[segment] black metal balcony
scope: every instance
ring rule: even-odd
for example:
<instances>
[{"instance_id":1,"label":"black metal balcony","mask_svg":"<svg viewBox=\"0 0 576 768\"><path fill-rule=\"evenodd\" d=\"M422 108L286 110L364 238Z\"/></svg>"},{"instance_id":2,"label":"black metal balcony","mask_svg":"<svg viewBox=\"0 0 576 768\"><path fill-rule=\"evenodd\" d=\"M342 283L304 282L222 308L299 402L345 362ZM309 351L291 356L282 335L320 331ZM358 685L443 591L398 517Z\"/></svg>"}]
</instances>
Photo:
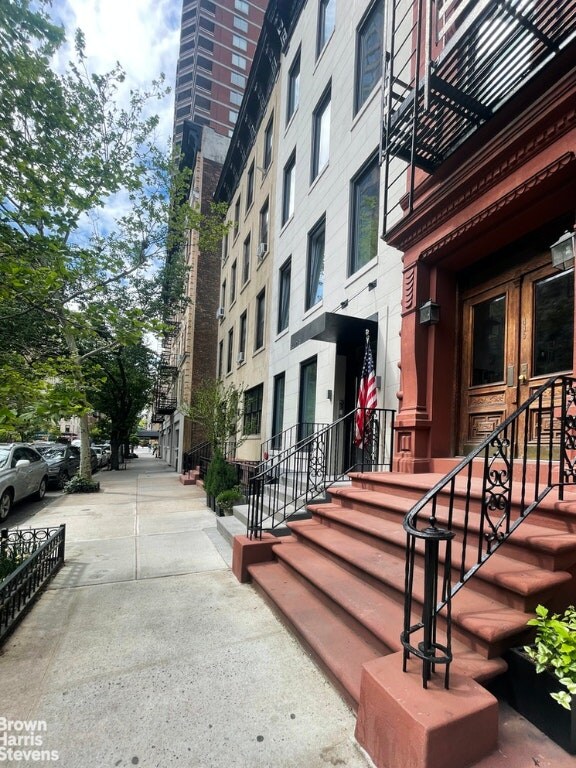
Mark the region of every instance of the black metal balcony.
<instances>
[{"instance_id":1,"label":"black metal balcony","mask_svg":"<svg viewBox=\"0 0 576 768\"><path fill-rule=\"evenodd\" d=\"M390 12L390 51L386 60L382 154L385 167L386 209L387 215L398 201L400 187L393 188L410 169L408 210L412 208L414 167L432 173L470 136L576 38L576 0L417 0L413 4L402 0L394 0ZM392 169L394 157L405 162L398 165Z\"/></svg>"}]
</instances>

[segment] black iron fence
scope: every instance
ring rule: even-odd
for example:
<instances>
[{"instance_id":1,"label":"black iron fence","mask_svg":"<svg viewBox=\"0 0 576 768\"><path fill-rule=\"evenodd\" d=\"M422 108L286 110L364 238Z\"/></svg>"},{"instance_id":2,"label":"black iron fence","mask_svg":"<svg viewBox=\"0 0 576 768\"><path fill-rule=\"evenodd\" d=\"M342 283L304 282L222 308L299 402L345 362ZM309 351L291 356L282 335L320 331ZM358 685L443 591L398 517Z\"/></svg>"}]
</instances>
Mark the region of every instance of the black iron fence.
<instances>
[{"instance_id":1,"label":"black iron fence","mask_svg":"<svg viewBox=\"0 0 576 768\"><path fill-rule=\"evenodd\" d=\"M309 502L324 496L329 485L343 479L350 471L362 471L391 470L393 458L393 434L395 411L388 409L376 409L370 410L356 409L344 417L304 438L294 445L262 462L258 472L249 482L249 507L247 533L250 538L261 538L264 527L273 530L301 512ZM355 444L356 417L360 411L365 415L362 441L359 446Z\"/></svg>"},{"instance_id":2,"label":"black iron fence","mask_svg":"<svg viewBox=\"0 0 576 768\"><path fill-rule=\"evenodd\" d=\"M23 616L25 612L41 590L64 562L65 552L65 524L55 528L29 529L1 529L0 534L0 560L11 561L16 567L0 584L0 642L5 638Z\"/></svg>"},{"instance_id":3,"label":"black iron fence","mask_svg":"<svg viewBox=\"0 0 576 768\"><path fill-rule=\"evenodd\" d=\"M404 528L407 533L404 626L402 634L404 653L404 670L411 655L421 659L424 688L437 664L445 670L444 685L448 688L451 659L451 602L454 595L556 486L562 500L564 484L576 484L576 379L561 376L552 378L534 392L528 400L422 498L405 517ZM416 596L415 573L421 565L424 570L424 596Z\"/></svg>"}]
</instances>

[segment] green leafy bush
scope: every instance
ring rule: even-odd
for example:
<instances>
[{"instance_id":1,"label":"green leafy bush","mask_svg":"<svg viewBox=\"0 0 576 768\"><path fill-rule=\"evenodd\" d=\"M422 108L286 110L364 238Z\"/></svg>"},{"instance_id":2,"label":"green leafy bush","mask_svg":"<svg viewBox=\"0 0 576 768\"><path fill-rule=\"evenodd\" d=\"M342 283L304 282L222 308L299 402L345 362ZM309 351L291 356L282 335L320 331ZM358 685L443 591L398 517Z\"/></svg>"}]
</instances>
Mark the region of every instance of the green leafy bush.
<instances>
[{"instance_id":1,"label":"green leafy bush","mask_svg":"<svg viewBox=\"0 0 576 768\"><path fill-rule=\"evenodd\" d=\"M78 493L90 493L99 492L100 488L100 483L95 481L85 479L78 475L76 475L68 481L64 486L64 492L69 494Z\"/></svg>"},{"instance_id":2,"label":"green leafy bush","mask_svg":"<svg viewBox=\"0 0 576 768\"><path fill-rule=\"evenodd\" d=\"M218 497L221 492L227 490L234 488L237 484L237 472L236 467L225 460L221 452L217 449L207 471L205 481L205 491L209 496Z\"/></svg>"},{"instance_id":3,"label":"green leafy bush","mask_svg":"<svg viewBox=\"0 0 576 768\"><path fill-rule=\"evenodd\" d=\"M241 501L243 497L243 495L239 487L236 487L220 492L216 498L216 502L223 511L228 514L232 513L233 506Z\"/></svg>"},{"instance_id":4,"label":"green leafy bush","mask_svg":"<svg viewBox=\"0 0 576 768\"><path fill-rule=\"evenodd\" d=\"M536 609L536 617L528 621L528 625L537 627L534 645L525 647L524 651L536 663L536 672L540 673L546 670L552 671L567 690L549 694L565 709L571 709L572 696L576 695L576 609L570 605L563 614L554 614L549 617L549 610L540 604Z\"/></svg>"}]
</instances>

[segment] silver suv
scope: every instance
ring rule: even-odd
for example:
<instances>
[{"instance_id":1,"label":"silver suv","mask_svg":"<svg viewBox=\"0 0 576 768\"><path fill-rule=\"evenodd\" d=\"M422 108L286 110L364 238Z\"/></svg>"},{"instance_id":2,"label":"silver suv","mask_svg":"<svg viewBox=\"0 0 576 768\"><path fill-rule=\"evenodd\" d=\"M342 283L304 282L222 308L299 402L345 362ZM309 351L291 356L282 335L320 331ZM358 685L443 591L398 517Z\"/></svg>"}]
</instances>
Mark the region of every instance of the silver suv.
<instances>
[{"instance_id":1,"label":"silver suv","mask_svg":"<svg viewBox=\"0 0 576 768\"><path fill-rule=\"evenodd\" d=\"M21 443L12 443L10 444L0 444L0 521L6 520L14 503L33 494L37 499L42 499L46 491L48 472L47 464L39 453L31 446Z\"/></svg>"}]
</instances>

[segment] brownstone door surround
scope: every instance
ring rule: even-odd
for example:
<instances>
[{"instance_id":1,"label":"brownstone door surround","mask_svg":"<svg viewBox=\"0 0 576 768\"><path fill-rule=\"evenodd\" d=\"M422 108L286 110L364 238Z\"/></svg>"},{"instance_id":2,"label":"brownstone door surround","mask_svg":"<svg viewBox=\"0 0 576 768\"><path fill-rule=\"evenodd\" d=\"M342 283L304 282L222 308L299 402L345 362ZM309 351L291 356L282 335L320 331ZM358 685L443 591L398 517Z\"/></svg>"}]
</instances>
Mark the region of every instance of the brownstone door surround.
<instances>
[{"instance_id":1,"label":"brownstone door surround","mask_svg":"<svg viewBox=\"0 0 576 768\"><path fill-rule=\"evenodd\" d=\"M462 292L460 321L461 325L460 412L456 445L458 453L466 454L492 432L494 428L528 399L531 393L552 374L572 371L574 278L573 270L562 272L553 269L547 253ZM536 427L529 422L530 431ZM528 420L534 415L529 411Z\"/></svg>"}]
</instances>

